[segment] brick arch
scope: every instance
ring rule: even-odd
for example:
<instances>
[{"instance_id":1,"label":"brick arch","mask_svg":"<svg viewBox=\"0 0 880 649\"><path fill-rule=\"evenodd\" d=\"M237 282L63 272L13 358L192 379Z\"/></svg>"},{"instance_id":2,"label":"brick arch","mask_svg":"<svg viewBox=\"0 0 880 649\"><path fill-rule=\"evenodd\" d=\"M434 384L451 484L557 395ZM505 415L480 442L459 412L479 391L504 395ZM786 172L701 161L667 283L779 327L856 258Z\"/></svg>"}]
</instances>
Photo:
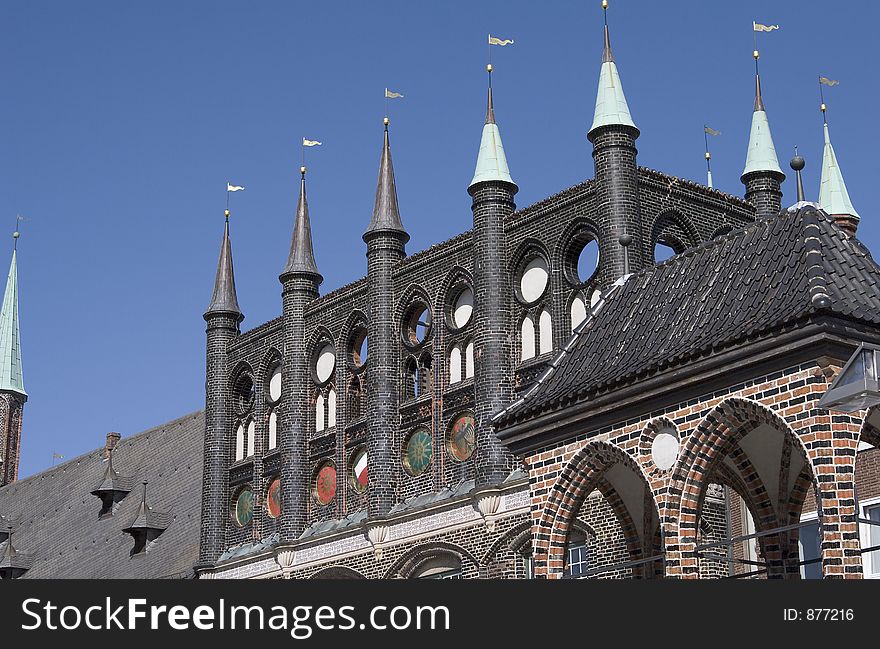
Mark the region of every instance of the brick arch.
<instances>
[{"instance_id":1,"label":"brick arch","mask_svg":"<svg viewBox=\"0 0 880 649\"><path fill-rule=\"evenodd\" d=\"M310 576L309 579L351 580L352 579L367 579L363 574L351 568L343 566L331 566L319 570Z\"/></svg>"},{"instance_id":2,"label":"brick arch","mask_svg":"<svg viewBox=\"0 0 880 649\"><path fill-rule=\"evenodd\" d=\"M619 463L631 471L639 480L650 497L649 503L656 514L659 509L645 475L636 461L623 449L607 442L593 441L584 445L567 464L551 489L544 509L534 524L534 554L536 573L551 578L560 578L564 565L564 554L571 528L586 497L603 482L605 473L615 465ZM628 541L631 552L639 550Z\"/></svg>"},{"instance_id":3,"label":"brick arch","mask_svg":"<svg viewBox=\"0 0 880 649\"><path fill-rule=\"evenodd\" d=\"M362 363L361 368L354 368L353 352L354 334L357 329L362 328L366 330L368 339L369 339L369 321L367 315L360 309L353 309L346 319L339 336L340 345L343 349L337 349L337 360L341 358L347 370L355 374L359 374L364 372L366 368L366 363Z\"/></svg>"},{"instance_id":4,"label":"brick arch","mask_svg":"<svg viewBox=\"0 0 880 649\"><path fill-rule=\"evenodd\" d=\"M499 551L504 550L514 552L519 551L526 543L530 541L531 533L531 521L525 521L507 530L500 538L496 539L485 553L480 563L482 565L488 564Z\"/></svg>"},{"instance_id":5,"label":"brick arch","mask_svg":"<svg viewBox=\"0 0 880 649\"><path fill-rule=\"evenodd\" d=\"M475 557L467 550L456 544L438 541L421 544L407 551L392 564L383 576L384 579L399 578L410 578L420 565L431 559L444 556L453 556L459 561L463 571L466 567L476 570L479 565Z\"/></svg>"},{"instance_id":6,"label":"brick arch","mask_svg":"<svg viewBox=\"0 0 880 649\"><path fill-rule=\"evenodd\" d=\"M450 294L456 287L466 285L473 291L474 287L473 277L470 271L461 266L456 265L449 270L440 284L435 296L435 304L444 311L442 315L445 323L447 316L447 310L452 306L449 302Z\"/></svg>"},{"instance_id":7,"label":"brick arch","mask_svg":"<svg viewBox=\"0 0 880 649\"><path fill-rule=\"evenodd\" d=\"M677 522L672 531L677 548L676 554L668 559L672 573L681 572L683 576L696 576L698 568L696 545L703 500L709 483L725 481L745 499L759 530L780 525L779 521L789 514L775 510L772 504L777 495L768 493L746 454L739 446L739 441L758 427L766 425L778 431L789 439L792 451L797 450L805 461L805 467L809 468L812 482L816 486L812 462L799 436L782 417L766 406L754 400L738 397L730 397L713 407L686 440L670 481L670 491L673 495L671 518ZM763 538L761 542L770 559L780 558L785 551L776 540ZM724 457L730 457L746 481L734 480L722 463Z\"/></svg>"},{"instance_id":8,"label":"brick arch","mask_svg":"<svg viewBox=\"0 0 880 649\"><path fill-rule=\"evenodd\" d=\"M662 240L679 254L685 249L695 246L701 241L698 231L688 218L678 211L673 209L667 209L659 213L652 221L650 231L651 258L653 259L653 247Z\"/></svg>"},{"instance_id":9,"label":"brick arch","mask_svg":"<svg viewBox=\"0 0 880 649\"><path fill-rule=\"evenodd\" d=\"M561 270L569 285L582 288L588 285L599 276L602 257L600 227L596 222L586 216L580 216L573 219L566 227L557 239L552 251L552 256L549 260L553 267ZM596 268L590 278L576 278L576 272L579 254L583 248L590 241L595 241L600 247Z\"/></svg>"},{"instance_id":10,"label":"brick arch","mask_svg":"<svg viewBox=\"0 0 880 649\"><path fill-rule=\"evenodd\" d=\"M876 407L872 407L867 410L860 431L859 440L869 444L880 449L880 430L873 425L868 420L869 416L876 410Z\"/></svg>"}]
</instances>

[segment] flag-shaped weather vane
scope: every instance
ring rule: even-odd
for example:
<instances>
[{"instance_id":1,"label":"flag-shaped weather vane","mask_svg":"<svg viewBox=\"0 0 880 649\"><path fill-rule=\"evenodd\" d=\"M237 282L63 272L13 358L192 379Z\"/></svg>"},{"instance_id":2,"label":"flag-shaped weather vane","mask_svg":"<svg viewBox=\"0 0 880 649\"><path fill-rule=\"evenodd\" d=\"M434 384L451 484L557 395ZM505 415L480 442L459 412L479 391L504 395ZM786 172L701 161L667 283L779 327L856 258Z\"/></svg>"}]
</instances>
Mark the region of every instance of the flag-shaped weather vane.
<instances>
[{"instance_id":1,"label":"flag-shaped weather vane","mask_svg":"<svg viewBox=\"0 0 880 649\"><path fill-rule=\"evenodd\" d=\"M713 188L713 184L710 160L711 162L711 155L708 142L708 136L717 136L721 134L721 131L715 129L707 125L704 125L705 158L707 166L707 185L709 188Z\"/></svg>"}]
</instances>

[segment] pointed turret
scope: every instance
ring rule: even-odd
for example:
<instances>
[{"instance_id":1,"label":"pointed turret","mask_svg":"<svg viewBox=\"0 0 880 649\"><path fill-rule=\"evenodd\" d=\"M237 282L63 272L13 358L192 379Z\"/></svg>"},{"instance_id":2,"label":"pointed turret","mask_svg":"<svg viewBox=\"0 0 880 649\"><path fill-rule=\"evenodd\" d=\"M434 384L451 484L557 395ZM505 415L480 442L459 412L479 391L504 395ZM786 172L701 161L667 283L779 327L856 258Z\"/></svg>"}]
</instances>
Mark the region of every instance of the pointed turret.
<instances>
[{"instance_id":1,"label":"pointed turret","mask_svg":"<svg viewBox=\"0 0 880 649\"><path fill-rule=\"evenodd\" d=\"M761 92L761 84L757 66L759 54L755 49L753 55L756 64L755 85L755 99L746 161L741 180L746 188L745 199L755 206L757 218L770 216L780 211L782 198L781 183L785 178L778 161Z\"/></svg>"},{"instance_id":2,"label":"pointed turret","mask_svg":"<svg viewBox=\"0 0 880 649\"><path fill-rule=\"evenodd\" d=\"M590 132L602 126L617 125L636 128L631 116L619 76L618 70L611 50L609 30L606 20L604 28L604 45L593 121L590 128Z\"/></svg>"},{"instance_id":3,"label":"pointed turret","mask_svg":"<svg viewBox=\"0 0 880 649\"><path fill-rule=\"evenodd\" d=\"M636 143L640 133L632 118L624 95L611 45L607 17L608 1L603 1L602 6L605 14L603 35L604 39L598 88L593 121L587 136L593 147L596 195L600 197L596 218L599 229L599 247L603 252L603 260L599 270L599 281L602 287L609 287L623 275L639 271L653 261L653 243L645 234L641 218ZM627 248L620 244L622 236L631 243Z\"/></svg>"},{"instance_id":4,"label":"pointed turret","mask_svg":"<svg viewBox=\"0 0 880 649\"><path fill-rule=\"evenodd\" d=\"M237 299L233 265L231 243L229 235L229 211L226 210L226 219L212 298L205 315L224 313L237 316L239 320L243 319Z\"/></svg>"},{"instance_id":5,"label":"pointed turret","mask_svg":"<svg viewBox=\"0 0 880 649\"><path fill-rule=\"evenodd\" d=\"M819 206L844 229L852 234L856 232L860 218L852 204L831 142L827 120L824 120L823 126L824 140L824 148L819 197Z\"/></svg>"},{"instance_id":6,"label":"pointed turret","mask_svg":"<svg viewBox=\"0 0 880 649\"><path fill-rule=\"evenodd\" d=\"M14 249L9 270L0 317L0 390L10 391L22 395L26 395L23 382L18 307L17 254Z\"/></svg>"},{"instance_id":7,"label":"pointed turret","mask_svg":"<svg viewBox=\"0 0 880 649\"><path fill-rule=\"evenodd\" d=\"M486 120L483 128L481 141L474 175L469 186L488 181L500 181L515 184L511 177L499 130L495 120L491 81L492 67L490 63L487 67L489 75L489 83Z\"/></svg>"},{"instance_id":8,"label":"pointed turret","mask_svg":"<svg viewBox=\"0 0 880 649\"><path fill-rule=\"evenodd\" d=\"M286 265L281 275L283 282L283 277L290 274L297 274L312 275L320 278L314 256L305 179L306 169L303 165L300 169L301 175L300 190L289 254Z\"/></svg>"},{"instance_id":9,"label":"pointed turret","mask_svg":"<svg viewBox=\"0 0 880 649\"><path fill-rule=\"evenodd\" d=\"M13 236L15 242L0 317L0 402L7 414L0 423L0 487L17 480L20 456L23 407L28 398L23 382L18 311L17 244L19 233L17 227Z\"/></svg>"},{"instance_id":10,"label":"pointed turret","mask_svg":"<svg viewBox=\"0 0 880 649\"><path fill-rule=\"evenodd\" d=\"M388 232L395 233L404 238L404 242L409 240L409 236L403 226L399 210L395 179L389 141L389 120L386 116L384 120L384 141L381 155L374 208L369 226L364 236L365 241L378 232Z\"/></svg>"}]
</instances>

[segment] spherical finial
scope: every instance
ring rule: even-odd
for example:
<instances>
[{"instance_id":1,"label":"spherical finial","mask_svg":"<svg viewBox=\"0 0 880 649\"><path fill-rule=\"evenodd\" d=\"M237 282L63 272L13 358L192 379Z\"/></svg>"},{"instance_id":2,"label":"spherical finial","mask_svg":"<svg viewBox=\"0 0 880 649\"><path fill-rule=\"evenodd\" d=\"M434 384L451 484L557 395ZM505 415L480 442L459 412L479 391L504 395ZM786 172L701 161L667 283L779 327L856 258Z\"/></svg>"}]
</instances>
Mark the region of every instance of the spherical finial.
<instances>
[{"instance_id":1,"label":"spherical finial","mask_svg":"<svg viewBox=\"0 0 880 649\"><path fill-rule=\"evenodd\" d=\"M608 7L608 0L602 0L602 7L603 9L607 9Z\"/></svg>"},{"instance_id":2,"label":"spherical finial","mask_svg":"<svg viewBox=\"0 0 880 649\"><path fill-rule=\"evenodd\" d=\"M820 104L820 111L824 113L825 111L826 113L827 108L826 104L824 102Z\"/></svg>"},{"instance_id":3,"label":"spherical finial","mask_svg":"<svg viewBox=\"0 0 880 649\"><path fill-rule=\"evenodd\" d=\"M224 211L224 215L227 219L230 215L230 211L231 210L227 209L225 210Z\"/></svg>"},{"instance_id":4,"label":"spherical finial","mask_svg":"<svg viewBox=\"0 0 880 649\"><path fill-rule=\"evenodd\" d=\"M486 65L488 66L486 67L487 71L487 72L491 73L493 69L491 63Z\"/></svg>"},{"instance_id":5,"label":"spherical finial","mask_svg":"<svg viewBox=\"0 0 880 649\"><path fill-rule=\"evenodd\" d=\"M301 174L304 175L305 175L306 171L306 167L305 166L301 166L300 169Z\"/></svg>"},{"instance_id":6,"label":"spherical finial","mask_svg":"<svg viewBox=\"0 0 880 649\"><path fill-rule=\"evenodd\" d=\"M16 231L13 233L13 237L14 239L18 239L20 236L20 232Z\"/></svg>"},{"instance_id":7,"label":"spherical finial","mask_svg":"<svg viewBox=\"0 0 880 649\"><path fill-rule=\"evenodd\" d=\"M711 159L711 155L710 152L706 151L705 154L705 158L706 160L710 160Z\"/></svg>"},{"instance_id":8,"label":"spherical finial","mask_svg":"<svg viewBox=\"0 0 880 649\"><path fill-rule=\"evenodd\" d=\"M790 166L793 170L797 172L803 170L805 166L805 159L799 155L795 155L790 161Z\"/></svg>"},{"instance_id":9,"label":"spherical finial","mask_svg":"<svg viewBox=\"0 0 880 649\"><path fill-rule=\"evenodd\" d=\"M753 49L753 58L756 60L760 59L759 58L759 52L756 48L754 51Z\"/></svg>"},{"instance_id":10,"label":"spherical finial","mask_svg":"<svg viewBox=\"0 0 880 649\"><path fill-rule=\"evenodd\" d=\"M388 126L390 122L390 120L386 115L383 120L383 124L386 126Z\"/></svg>"},{"instance_id":11,"label":"spherical finial","mask_svg":"<svg viewBox=\"0 0 880 649\"><path fill-rule=\"evenodd\" d=\"M619 237L618 241L620 245L624 247L628 247L633 241L633 236L626 234L624 234Z\"/></svg>"}]
</instances>

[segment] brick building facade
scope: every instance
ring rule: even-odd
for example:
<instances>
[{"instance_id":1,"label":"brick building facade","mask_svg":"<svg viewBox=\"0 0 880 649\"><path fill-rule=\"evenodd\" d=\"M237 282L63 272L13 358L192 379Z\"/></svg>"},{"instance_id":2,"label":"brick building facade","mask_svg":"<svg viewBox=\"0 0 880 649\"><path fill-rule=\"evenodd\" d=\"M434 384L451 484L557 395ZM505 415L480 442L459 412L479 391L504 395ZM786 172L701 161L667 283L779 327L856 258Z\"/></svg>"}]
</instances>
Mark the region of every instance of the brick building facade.
<instances>
[{"instance_id":1,"label":"brick building facade","mask_svg":"<svg viewBox=\"0 0 880 649\"><path fill-rule=\"evenodd\" d=\"M742 198L637 165L638 131L626 102L606 28L594 120L589 132L595 177L521 209L514 204L518 188L505 157L491 90L472 184L473 229L426 250L407 254L406 206L398 206L387 118L382 141L375 205L365 225L366 277L323 295L313 251L305 167L286 265L279 259L281 316L246 331L236 293L228 221L223 236L215 286L207 313L203 470L185 488L195 499L201 484L201 524L193 575L202 578L600 578L798 576L858 577L869 571L865 539L877 538L865 505L880 497L876 423L868 412L836 413L816 404L860 342L880 342L880 270L852 233L859 216L841 197L842 178L832 178L834 201L780 211L782 179L758 83ZM142 507L127 533L145 538L144 553L162 552L174 521L158 520ZM25 531L15 545L25 550L32 540ZM676 255L662 260L664 246Z\"/></svg>"}]
</instances>

